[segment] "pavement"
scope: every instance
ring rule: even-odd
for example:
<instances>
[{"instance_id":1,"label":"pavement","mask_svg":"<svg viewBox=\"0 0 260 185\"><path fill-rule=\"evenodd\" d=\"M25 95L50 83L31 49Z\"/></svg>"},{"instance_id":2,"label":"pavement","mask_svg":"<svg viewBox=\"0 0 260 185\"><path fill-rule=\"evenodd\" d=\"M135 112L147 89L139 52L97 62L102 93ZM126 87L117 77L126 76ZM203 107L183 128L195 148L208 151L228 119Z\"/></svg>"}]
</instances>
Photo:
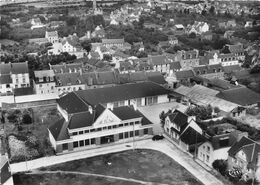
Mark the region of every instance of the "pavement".
<instances>
[{"instance_id":1,"label":"pavement","mask_svg":"<svg viewBox=\"0 0 260 185\"><path fill-rule=\"evenodd\" d=\"M150 139L145 140L136 141L134 147L140 149L150 149L159 151L165 154L170 157L181 165L205 185L223 185L223 183L194 161L192 157L185 153L180 150L166 139L159 141L153 141ZM133 143L123 143L121 144L113 145L89 150L85 150L67 154L56 156L45 157L29 161L24 162L16 163L10 165L12 173L22 172L32 170L39 168L53 165L66 162L95 156L102 155L110 153L114 153L133 149Z\"/></svg>"},{"instance_id":2,"label":"pavement","mask_svg":"<svg viewBox=\"0 0 260 185\"><path fill-rule=\"evenodd\" d=\"M184 112L187 108L187 106L177 102L171 102L167 103L164 103L152 105L150 106L138 107L138 110L143 114L153 123L154 123L153 130L154 134L162 134L163 132L162 128L161 127L159 115L160 115L162 111L167 112L168 112L169 109L177 109Z\"/></svg>"}]
</instances>

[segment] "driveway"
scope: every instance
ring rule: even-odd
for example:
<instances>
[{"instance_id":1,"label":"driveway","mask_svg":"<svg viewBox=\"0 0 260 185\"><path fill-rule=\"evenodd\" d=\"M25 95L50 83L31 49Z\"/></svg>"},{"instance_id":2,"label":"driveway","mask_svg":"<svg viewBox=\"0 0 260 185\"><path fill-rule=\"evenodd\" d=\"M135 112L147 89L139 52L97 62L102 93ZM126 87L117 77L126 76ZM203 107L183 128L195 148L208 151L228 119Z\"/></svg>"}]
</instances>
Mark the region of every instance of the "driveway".
<instances>
[{"instance_id":1,"label":"driveway","mask_svg":"<svg viewBox=\"0 0 260 185\"><path fill-rule=\"evenodd\" d=\"M138 107L138 111L139 109L152 123L154 123L154 129L153 127L154 134L158 134L162 133L162 128L161 128L159 116L162 111L166 112L170 109L178 109L181 111L185 111L187 108L187 106L179 103L177 102L168 102L170 103L165 103L148 106L142 107Z\"/></svg>"}]
</instances>

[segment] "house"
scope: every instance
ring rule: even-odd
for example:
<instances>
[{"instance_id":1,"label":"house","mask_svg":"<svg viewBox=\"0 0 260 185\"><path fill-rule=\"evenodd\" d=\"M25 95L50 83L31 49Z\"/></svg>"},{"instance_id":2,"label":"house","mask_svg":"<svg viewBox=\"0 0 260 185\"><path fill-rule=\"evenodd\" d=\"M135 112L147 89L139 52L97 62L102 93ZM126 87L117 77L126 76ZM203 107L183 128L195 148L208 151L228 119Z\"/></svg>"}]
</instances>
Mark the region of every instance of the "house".
<instances>
[{"instance_id":1,"label":"house","mask_svg":"<svg viewBox=\"0 0 260 185\"><path fill-rule=\"evenodd\" d=\"M31 28L33 31L33 29L45 27L47 25L45 25L41 22L40 18L33 18L31 21L31 26L32 24Z\"/></svg>"},{"instance_id":2,"label":"house","mask_svg":"<svg viewBox=\"0 0 260 185\"><path fill-rule=\"evenodd\" d=\"M89 150L95 148L99 148L108 144L117 144L130 142L134 142L135 140L139 140L151 138L153 131L152 123L140 112L132 106L110 107L109 108L99 104L94 107L89 106L85 105L85 109L81 112L73 113L66 115L60 120L55 123L48 128L49 136L50 141L57 154L60 154L82 150ZM72 106L77 106L75 101L71 101ZM61 112L63 116L65 112Z\"/></svg>"},{"instance_id":3,"label":"house","mask_svg":"<svg viewBox=\"0 0 260 185\"><path fill-rule=\"evenodd\" d=\"M59 105L61 109L66 112L70 111L69 107L77 112L79 111L77 107L70 107L70 97L74 97L76 102L77 101L79 106L82 105L88 105L95 106L100 103L106 107L110 107L112 105L115 107L132 105L135 104L139 107L140 106L144 106L161 103L165 103L169 101L168 97L169 91L157 84L152 82L139 82L141 83L136 83L120 85L111 87L98 88L92 89L88 89L80 91L71 92L57 100Z\"/></svg>"},{"instance_id":4,"label":"house","mask_svg":"<svg viewBox=\"0 0 260 185\"><path fill-rule=\"evenodd\" d=\"M153 65L153 67L154 71L158 71L162 73L169 73L170 69L170 65L171 61L165 56L163 55L151 56L152 55L148 56L148 63L152 65Z\"/></svg>"},{"instance_id":5,"label":"house","mask_svg":"<svg viewBox=\"0 0 260 185\"><path fill-rule=\"evenodd\" d=\"M0 64L0 93L4 94L8 93L12 93L15 88L29 87L30 85L29 73L28 64L27 62L22 62L24 63L12 63Z\"/></svg>"},{"instance_id":6,"label":"house","mask_svg":"<svg viewBox=\"0 0 260 185\"><path fill-rule=\"evenodd\" d=\"M229 39L230 39L235 31L231 30L227 30L226 32L225 30L224 37L224 38Z\"/></svg>"},{"instance_id":7,"label":"house","mask_svg":"<svg viewBox=\"0 0 260 185\"><path fill-rule=\"evenodd\" d=\"M5 147L4 140L1 136L0 143L0 184L3 185L12 185L14 184L12 175L9 162L8 155L6 151L5 152Z\"/></svg>"},{"instance_id":8,"label":"house","mask_svg":"<svg viewBox=\"0 0 260 185\"><path fill-rule=\"evenodd\" d=\"M56 93L55 80L55 75L53 70L41 70L39 71L34 71L34 90L36 94L43 94Z\"/></svg>"},{"instance_id":9,"label":"house","mask_svg":"<svg viewBox=\"0 0 260 185\"><path fill-rule=\"evenodd\" d=\"M235 66L240 65L239 60L238 62L238 57L236 57L234 53L222 53L218 55L218 57L221 61L221 65L224 67L229 66Z\"/></svg>"},{"instance_id":10,"label":"house","mask_svg":"<svg viewBox=\"0 0 260 185\"><path fill-rule=\"evenodd\" d=\"M78 51L82 50L82 48L79 42L79 39L75 33L74 35L70 35L67 37L63 38L61 42L62 44L62 52L74 53Z\"/></svg>"},{"instance_id":11,"label":"house","mask_svg":"<svg viewBox=\"0 0 260 185\"><path fill-rule=\"evenodd\" d=\"M228 169L230 170L239 169L242 173L242 175L246 180L255 178L257 177L255 173L257 171L259 171L259 167L257 164L259 160L260 148L260 144L257 142L252 140L247 137L244 136L238 141L229 149L228 154Z\"/></svg>"},{"instance_id":12,"label":"house","mask_svg":"<svg viewBox=\"0 0 260 185\"><path fill-rule=\"evenodd\" d=\"M253 26L253 21L246 21L245 25L243 26L246 28L252 28Z\"/></svg>"},{"instance_id":13,"label":"house","mask_svg":"<svg viewBox=\"0 0 260 185\"><path fill-rule=\"evenodd\" d=\"M194 33L199 35L201 34L209 31L209 25L207 24L208 23L195 21L193 25L188 25L186 29L187 33L189 34Z\"/></svg>"},{"instance_id":14,"label":"house","mask_svg":"<svg viewBox=\"0 0 260 185\"><path fill-rule=\"evenodd\" d=\"M174 27L170 29L174 32L174 35L181 35L185 33L185 27L181 24L177 24L173 26Z\"/></svg>"},{"instance_id":15,"label":"house","mask_svg":"<svg viewBox=\"0 0 260 185\"><path fill-rule=\"evenodd\" d=\"M226 44L223 49L226 53L231 53L235 55L235 58L236 56L238 60L244 61L245 59L245 55L244 51L245 52L242 44L236 44L232 45Z\"/></svg>"},{"instance_id":16,"label":"house","mask_svg":"<svg viewBox=\"0 0 260 185\"><path fill-rule=\"evenodd\" d=\"M192 70L181 70L176 72L175 71L176 79L181 83L190 82L190 79L195 76L194 71Z\"/></svg>"},{"instance_id":17,"label":"house","mask_svg":"<svg viewBox=\"0 0 260 185\"><path fill-rule=\"evenodd\" d=\"M170 44L170 45L175 46L173 45L178 45L178 41L177 37L173 36L175 35L170 35L168 38L168 40Z\"/></svg>"},{"instance_id":18,"label":"house","mask_svg":"<svg viewBox=\"0 0 260 185\"><path fill-rule=\"evenodd\" d=\"M233 125L226 123L217 125L207 127L208 132L210 130L211 132L208 138L205 142L198 146L197 153L197 158L201 161L208 166L212 168L212 163L216 160L227 160L228 158L228 151L235 142L239 140L244 136L248 136L248 133L236 130Z\"/></svg>"},{"instance_id":19,"label":"house","mask_svg":"<svg viewBox=\"0 0 260 185\"><path fill-rule=\"evenodd\" d=\"M205 32L204 31L201 35L201 39L206 40L207 40L211 41L213 38L213 33L209 31Z\"/></svg>"},{"instance_id":20,"label":"house","mask_svg":"<svg viewBox=\"0 0 260 185\"><path fill-rule=\"evenodd\" d=\"M193 68L194 67L199 66L199 51L195 49L194 50L186 51L182 50L177 52L178 57L178 61L180 61L181 66L183 70L188 70Z\"/></svg>"},{"instance_id":21,"label":"house","mask_svg":"<svg viewBox=\"0 0 260 185\"><path fill-rule=\"evenodd\" d=\"M224 79L224 74L223 69L221 65L222 64L213 64L215 65L210 65L194 67L193 70L196 75L209 79L216 78Z\"/></svg>"},{"instance_id":22,"label":"house","mask_svg":"<svg viewBox=\"0 0 260 185\"><path fill-rule=\"evenodd\" d=\"M239 106L237 107L230 112L230 117L237 118L244 116L246 116L246 108L242 107L243 106Z\"/></svg>"},{"instance_id":23,"label":"house","mask_svg":"<svg viewBox=\"0 0 260 185\"><path fill-rule=\"evenodd\" d=\"M194 148L192 148L196 141L194 138L189 138L194 140L194 143L189 140L188 137L189 136L193 135L195 132L197 135L197 144L204 140L203 136L202 135L202 130L197 124L195 121L195 117L186 115L186 114L176 109L171 113L169 113L165 119L164 129L164 133L185 151L194 152Z\"/></svg>"},{"instance_id":24,"label":"house","mask_svg":"<svg viewBox=\"0 0 260 185\"><path fill-rule=\"evenodd\" d=\"M107 48L113 48L111 47L121 48L123 47L125 43L124 39L102 39L102 45L106 47Z\"/></svg>"},{"instance_id":25,"label":"house","mask_svg":"<svg viewBox=\"0 0 260 185\"><path fill-rule=\"evenodd\" d=\"M47 41L53 44L54 43L59 42L58 32L56 31L46 31L45 34L45 38L49 40Z\"/></svg>"},{"instance_id":26,"label":"house","mask_svg":"<svg viewBox=\"0 0 260 185\"><path fill-rule=\"evenodd\" d=\"M140 51L140 52L145 50L145 48L143 42L133 42L133 46L136 47L140 48L137 50Z\"/></svg>"},{"instance_id":27,"label":"house","mask_svg":"<svg viewBox=\"0 0 260 185\"><path fill-rule=\"evenodd\" d=\"M64 73L82 73L84 71L85 65L84 67L83 63L72 63L68 64L65 63L61 64L53 65L49 64L50 70L53 70L55 74Z\"/></svg>"}]
</instances>

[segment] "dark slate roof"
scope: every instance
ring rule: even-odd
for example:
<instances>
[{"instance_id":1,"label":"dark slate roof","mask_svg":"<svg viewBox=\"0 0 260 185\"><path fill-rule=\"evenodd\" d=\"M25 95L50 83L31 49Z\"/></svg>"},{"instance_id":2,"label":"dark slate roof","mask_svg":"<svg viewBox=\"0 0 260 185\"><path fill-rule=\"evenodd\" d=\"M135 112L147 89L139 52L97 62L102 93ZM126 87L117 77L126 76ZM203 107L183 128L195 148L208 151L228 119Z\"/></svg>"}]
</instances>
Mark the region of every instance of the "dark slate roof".
<instances>
[{"instance_id":1,"label":"dark slate roof","mask_svg":"<svg viewBox=\"0 0 260 185\"><path fill-rule=\"evenodd\" d=\"M26 87L24 88L15 88L14 91L14 95L16 96L31 95L33 94L33 88L31 87Z\"/></svg>"},{"instance_id":2,"label":"dark slate roof","mask_svg":"<svg viewBox=\"0 0 260 185\"><path fill-rule=\"evenodd\" d=\"M156 56L148 56L148 60L150 64L155 65L160 65L169 64L172 62L164 55L158 55Z\"/></svg>"},{"instance_id":3,"label":"dark slate roof","mask_svg":"<svg viewBox=\"0 0 260 185\"><path fill-rule=\"evenodd\" d=\"M244 51L244 49L242 44L237 44L235 45L226 45L231 53L245 52Z\"/></svg>"},{"instance_id":4,"label":"dark slate roof","mask_svg":"<svg viewBox=\"0 0 260 185\"><path fill-rule=\"evenodd\" d=\"M181 134L180 139L181 141L189 145L199 144L199 143L207 141L206 140L206 138L191 127L189 127Z\"/></svg>"},{"instance_id":5,"label":"dark slate roof","mask_svg":"<svg viewBox=\"0 0 260 185\"><path fill-rule=\"evenodd\" d=\"M78 96L88 104L94 106L100 103L106 103L132 99L144 97L162 95L169 94L169 90L167 90L159 85L156 84L151 82L139 82L141 83L130 84L118 85L118 86L102 88L84 90L75 92Z\"/></svg>"},{"instance_id":6,"label":"dark slate roof","mask_svg":"<svg viewBox=\"0 0 260 185\"><path fill-rule=\"evenodd\" d=\"M191 70L185 70L183 71L178 71L174 74L176 74L176 77L178 80L187 79L191 78L195 76L193 71Z\"/></svg>"},{"instance_id":7,"label":"dark slate roof","mask_svg":"<svg viewBox=\"0 0 260 185\"><path fill-rule=\"evenodd\" d=\"M197 72L199 72L199 74L207 74L219 72L222 72L223 70L222 66L220 65L222 64L216 64L214 65L210 65L202 66L194 67L193 69L196 74L198 74Z\"/></svg>"},{"instance_id":8,"label":"dark slate roof","mask_svg":"<svg viewBox=\"0 0 260 185\"><path fill-rule=\"evenodd\" d=\"M13 63L11 64L12 68L12 74L19 74L28 73L29 71L27 62L22 62L24 63Z\"/></svg>"},{"instance_id":9,"label":"dark slate roof","mask_svg":"<svg viewBox=\"0 0 260 185\"><path fill-rule=\"evenodd\" d=\"M4 155L2 156L0 156L0 184L5 184L10 177L11 179L12 174L11 173L9 164L6 156Z\"/></svg>"},{"instance_id":10,"label":"dark slate roof","mask_svg":"<svg viewBox=\"0 0 260 185\"><path fill-rule=\"evenodd\" d=\"M6 74L10 74L11 72L11 67L10 63L4 64L0 63L0 74L3 74L1 75Z\"/></svg>"},{"instance_id":11,"label":"dark slate roof","mask_svg":"<svg viewBox=\"0 0 260 185\"><path fill-rule=\"evenodd\" d=\"M11 84L12 82L11 76L9 75L3 75L1 76L0 77L0 84Z\"/></svg>"},{"instance_id":12,"label":"dark slate roof","mask_svg":"<svg viewBox=\"0 0 260 185\"><path fill-rule=\"evenodd\" d=\"M62 140L69 139L68 129L67 131L68 122L66 122L64 118L63 118L59 120L53 124L48 128L52 135L56 141L60 141Z\"/></svg>"},{"instance_id":13,"label":"dark slate roof","mask_svg":"<svg viewBox=\"0 0 260 185\"><path fill-rule=\"evenodd\" d=\"M171 122L175 123L176 125L180 126L180 130L182 130L179 132L182 132L187 125L188 117L187 115L176 109L173 113L169 114L168 116Z\"/></svg>"},{"instance_id":14,"label":"dark slate roof","mask_svg":"<svg viewBox=\"0 0 260 185\"><path fill-rule=\"evenodd\" d=\"M71 114L75 113L88 111L88 106L73 92L71 92L57 100L58 105L63 109L69 114Z\"/></svg>"},{"instance_id":15,"label":"dark slate roof","mask_svg":"<svg viewBox=\"0 0 260 185\"><path fill-rule=\"evenodd\" d=\"M162 75L159 75L155 76L149 76L148 79L149 81L159 84L163 85L167 83Z\"/></svg>"},{"instance_id":16,"label":"dark slate roof","mask_svg":"<svg viewBox=\"0 0 260 185\"><path fill-rule=\"evenodd\" d=\"M69 139L68 130L67 128L71 129L75 129L92 126L93 124L96 120L105 110L104 106L100 105L95 106L97 107L93 110L93 113L90 113L89 111L77 113L72 115L67 123L64 118L58 121L49 127L49 129L56 141L62 140ZM138 118L142 118L141 124L144 125L152 124L140 111L136 110L131 106L124 106L122 107L118 107L113 109L113 110L109 109L112 113L120 119L123 120L128 120Z\"/></svg>"},{"instance_id":17,"label":"dark slate roof","mask_svg":"<svg viewBox=\"0 0 260 185\"><path fill-rule=\"evenodd\" d=\"M258 102L260 102L260 94L253 91L248 88L244 87L240 87L242 88L235 88L223 91L217 94L216 96L223 99L243 106L255 104Z\"/></svg>"},{"instance_id":18,"label":"dark slate roof","mask_svg":"<svg viewBox=\"0 0 260 185\"><path fill-rule=\"evenodd\" d=\"M170 63L170 69L176 70L180 70L181 68L180 62L176 61L178 62L174 62Z\"/></svg>"},{"instance_id":19,"label":"dark slate roof","mask_svg":"<svg viewBox=\"0 0 260 185\"><path fill-rule=\"evenodd\" d=\"M216 87L220 89L221 90L225 90L234 88L238 88L242 86L237 86L233 84L232 84L228 81L216 78L212 78L214 79L209 79L207 83L213 86L214 87Z\"/></svg>"},{"instance_id":20,"label":"dark slate roof","mask_svg":"<svg viewBox=\"0 0 260 185\"><path fill-rule=\"evenodd\" d=\"M242 151L246 154L247 160L250 166L250 163L256 164L257 161L256 161L260 152L260 144L246 137L242 137L241 139L230 148L228 152L229 156L234 157L239 151L244 150Z\"/></svg>"}]
</instances>

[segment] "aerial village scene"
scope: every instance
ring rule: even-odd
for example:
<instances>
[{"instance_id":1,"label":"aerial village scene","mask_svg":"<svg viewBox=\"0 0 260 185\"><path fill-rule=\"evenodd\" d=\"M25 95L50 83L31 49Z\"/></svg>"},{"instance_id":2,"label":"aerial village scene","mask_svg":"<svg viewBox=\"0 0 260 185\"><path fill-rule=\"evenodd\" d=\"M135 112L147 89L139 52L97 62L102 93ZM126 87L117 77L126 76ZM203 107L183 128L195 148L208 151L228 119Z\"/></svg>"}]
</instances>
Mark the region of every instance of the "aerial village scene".
<instances>
[{"instance_id":1,"label":"aerial village scene","mask_svg":"<svg viewBox=\"0 0 260 185\"><path fill-rule=\"evenodd\" d=\"M260 185L260 0L0 0L0 185L165 185Z\"/></svg>"}]
</instances>

